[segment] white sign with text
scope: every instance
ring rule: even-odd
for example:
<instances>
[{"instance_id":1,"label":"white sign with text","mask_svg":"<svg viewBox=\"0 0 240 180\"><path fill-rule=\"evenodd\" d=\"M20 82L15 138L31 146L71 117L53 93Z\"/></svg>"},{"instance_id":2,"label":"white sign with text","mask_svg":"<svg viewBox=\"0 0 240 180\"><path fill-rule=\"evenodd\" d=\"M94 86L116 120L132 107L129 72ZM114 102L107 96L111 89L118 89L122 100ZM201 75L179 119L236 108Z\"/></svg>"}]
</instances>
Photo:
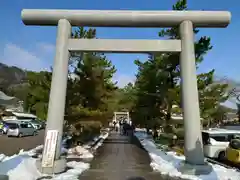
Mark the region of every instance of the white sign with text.
<instances>
[{"instance_id":1,"label":"white sign with text","mask_svg":"<svg viewBox=\"0 0 240 180\"><path fill-rule=\"evenodd\" d=\"M48 130L47 133L45 141L44 150L43 152L42 165L43 168L49 167L53 167L54 163L54 161L56 150L57 143L58 131L56 130Z\"/></svg>"}]
</instances>

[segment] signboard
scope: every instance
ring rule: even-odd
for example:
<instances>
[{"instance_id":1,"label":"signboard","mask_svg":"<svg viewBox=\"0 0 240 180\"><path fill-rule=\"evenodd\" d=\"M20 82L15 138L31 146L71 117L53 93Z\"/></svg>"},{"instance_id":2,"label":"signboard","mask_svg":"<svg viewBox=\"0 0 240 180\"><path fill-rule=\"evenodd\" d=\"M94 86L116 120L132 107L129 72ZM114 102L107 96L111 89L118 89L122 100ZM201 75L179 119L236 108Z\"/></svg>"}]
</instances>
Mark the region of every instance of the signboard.
<instances>
[{"instance_id":1,"label":"signboard","mask_svg":"<svg viewBox=\"0 0 240 180\"><path fill-rule=\"evenodd\" d=\"M56 150L57 143L58 131L56 130L48 130L47 133L45 141L44 150L43 152L42 165L43 168L49 167L53 167L54 163L54 161Z\"/></svg>"}]
</instances>

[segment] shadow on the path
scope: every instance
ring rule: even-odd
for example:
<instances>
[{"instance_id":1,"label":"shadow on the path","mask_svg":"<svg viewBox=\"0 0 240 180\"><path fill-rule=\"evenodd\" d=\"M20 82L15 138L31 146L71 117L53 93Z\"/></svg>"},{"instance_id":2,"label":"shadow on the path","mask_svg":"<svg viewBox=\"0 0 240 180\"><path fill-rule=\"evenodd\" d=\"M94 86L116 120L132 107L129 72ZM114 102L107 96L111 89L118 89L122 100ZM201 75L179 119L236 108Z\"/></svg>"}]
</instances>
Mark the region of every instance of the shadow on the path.
<instances>
[{"instance_id":1,"label":"shadow on the path","mask_svg":"<svg viewBox=\"0 0 240 180\"><path fill-rule=\"evenodd\" d=\"M104 141L104 144L131 144L131 142L130 141L122 140L111 140L113 139L109 140L108 139Z\"/></svg>"},{"instance_id":2,"label":"shadow on the path","mask_svg":"<svg viewBox=\"0 0 240 180\"><path fill-rule=\"evenodd\" d=\"M147 180L145 178L141 177L131 177L129 178L125 179L127 180Z\"/></svg>"},{"instance_id":3,"label":"shadow on the path","mask_svg":"<svg viewBox=\"0 0 240 180\"><path fill-rule=\"evenodd\" d=\"M141 143L137 137L133 135L134 136L126 136L122 135L120 136L124 139L115 138L107 139L104 141L104 144L128 144L133 145L141 149L142 150L146 151L144 147L143 147Z\"/></svg>"},{"instance_id":4,"label":"shadow on the path","mask_svg":"<svg viewBox=\"0 0 240 180\"><path fill-rule=\"evenodd\" d=\"M130 139L130 143L133 145L137 146L139 148L143 151L144 151L148 154L148 152L147 151L143 146L139 140L136 136L132 136L128 139ZM149 159L150 159L149 155L148 155Z\"/></svg>"}]
</instances>

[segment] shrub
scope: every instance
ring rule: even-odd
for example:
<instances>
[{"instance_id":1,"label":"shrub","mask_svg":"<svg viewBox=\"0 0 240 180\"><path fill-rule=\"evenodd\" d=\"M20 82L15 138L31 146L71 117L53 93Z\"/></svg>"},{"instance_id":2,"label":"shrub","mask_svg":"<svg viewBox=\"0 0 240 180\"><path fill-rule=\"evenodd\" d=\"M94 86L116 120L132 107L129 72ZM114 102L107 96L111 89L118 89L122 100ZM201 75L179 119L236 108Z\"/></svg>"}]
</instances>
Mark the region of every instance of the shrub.
<instances>
[{"instance_id":1,"label":"shrub","mask_svg":"<svg viewBox=\"0 0 240 180\"><path fill-rule=\"evenodd\" d=\"M74 124L74 129L72 133L73 134L74 144L78 143L76 142L84 143L91 140L96 136L100 134L100 130L102 126L101 122L99 121L79 121L78 123Z\"/></svg>"},{"instance_id":2,"label":"shrub","mask_svg":"<svg viewBox=\"0 0 240 180\"><path fill-rule=\"evenodd\" d=\"M182 128L176 128L178 129L173 129L173 133L177 136L178 139L183 140L184 138L184 129Z\"/></svg>"}]
</instances>

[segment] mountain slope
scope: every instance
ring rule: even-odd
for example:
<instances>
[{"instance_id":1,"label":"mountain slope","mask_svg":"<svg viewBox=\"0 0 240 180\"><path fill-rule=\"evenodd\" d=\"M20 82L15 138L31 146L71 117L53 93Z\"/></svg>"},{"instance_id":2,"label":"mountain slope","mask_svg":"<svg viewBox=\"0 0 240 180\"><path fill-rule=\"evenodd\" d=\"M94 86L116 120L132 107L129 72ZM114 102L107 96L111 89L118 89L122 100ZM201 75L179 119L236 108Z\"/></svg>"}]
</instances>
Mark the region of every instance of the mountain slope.
<instances>
[{"instance_id":1,"label":"mountain slope","mask_svg":"<svg viewBox=\"0 0 240 180\"><path fill-rule=\"evenodd\" d=\"M9 88L13 88L19 85L21 85L27 83L27 71L25 71L17 67L12 66L8 66L2 63L0 63L0 90L4 91L8 91Z\"/></svg>"}]
</instances>

